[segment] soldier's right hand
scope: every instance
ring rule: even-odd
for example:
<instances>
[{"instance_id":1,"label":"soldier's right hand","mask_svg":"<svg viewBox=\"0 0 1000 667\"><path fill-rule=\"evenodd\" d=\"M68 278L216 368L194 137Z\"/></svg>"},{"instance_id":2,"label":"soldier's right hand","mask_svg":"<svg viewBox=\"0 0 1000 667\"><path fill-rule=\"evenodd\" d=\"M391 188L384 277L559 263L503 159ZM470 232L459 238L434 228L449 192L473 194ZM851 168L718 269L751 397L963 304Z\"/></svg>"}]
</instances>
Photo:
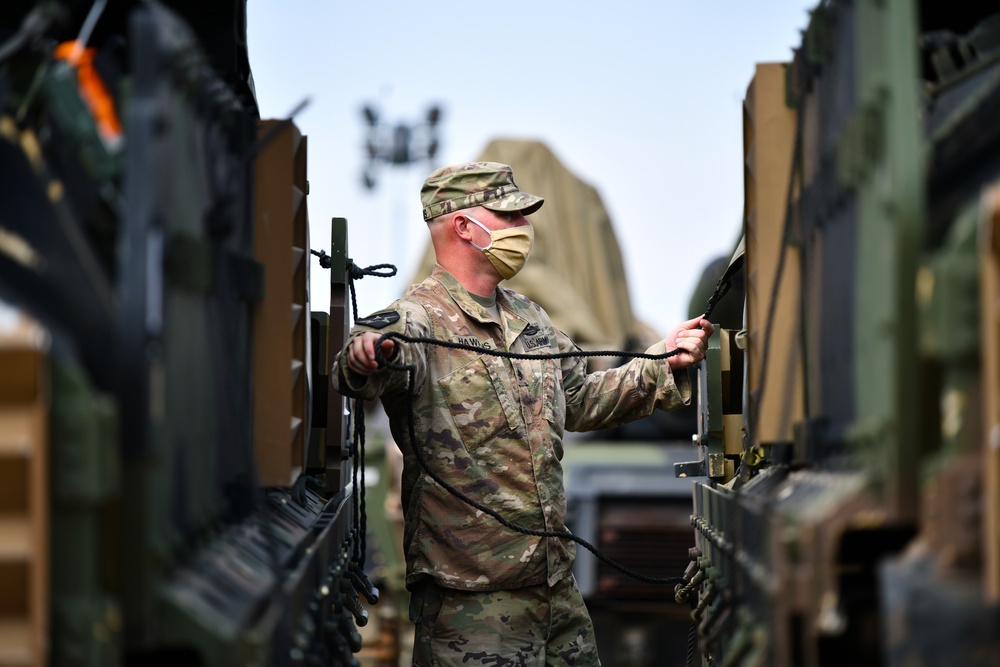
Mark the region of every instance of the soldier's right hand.
<instances>
[{"instance_id":1,"label":"soldier's right hand","mask_svg":"<svg viewBox=\"0 0 1000 667\"><path fill-rule=\"evenodd\" d=\"M365 376L373 374L378 368L378 363L375 354L375 346L381 335L371 332L366 332L354 337L350 342L346 352L348 369L355 373ZM381 347L384 358L389 359L393 356L395 349L395 342L389 338L382 342Z\"/></svg>"}]
</instances>

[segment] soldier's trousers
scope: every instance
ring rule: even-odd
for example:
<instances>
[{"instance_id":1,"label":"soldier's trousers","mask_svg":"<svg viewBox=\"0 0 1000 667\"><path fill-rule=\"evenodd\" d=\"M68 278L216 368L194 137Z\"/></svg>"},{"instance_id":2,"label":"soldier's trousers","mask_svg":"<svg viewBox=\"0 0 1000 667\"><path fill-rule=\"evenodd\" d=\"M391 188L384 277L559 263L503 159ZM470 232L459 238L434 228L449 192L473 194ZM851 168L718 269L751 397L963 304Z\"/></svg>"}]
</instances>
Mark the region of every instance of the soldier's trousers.
<instances>
[{"instance_id":1,"label":"soldier's trousers","mask_svg":"<svg viewBox=\"0 0 1000 667\"><path fill-rule=\"evenodd\" d=\"M531 667L554 666L594 667L600 665L592 622L574 578L570 575L552 587L544 584L505 591L476 592L443 588L428 579L412 592L410 604L410 618L416 626L413 660L414 667L488 666L493 667Z\"/></svg>"}]
</instances>

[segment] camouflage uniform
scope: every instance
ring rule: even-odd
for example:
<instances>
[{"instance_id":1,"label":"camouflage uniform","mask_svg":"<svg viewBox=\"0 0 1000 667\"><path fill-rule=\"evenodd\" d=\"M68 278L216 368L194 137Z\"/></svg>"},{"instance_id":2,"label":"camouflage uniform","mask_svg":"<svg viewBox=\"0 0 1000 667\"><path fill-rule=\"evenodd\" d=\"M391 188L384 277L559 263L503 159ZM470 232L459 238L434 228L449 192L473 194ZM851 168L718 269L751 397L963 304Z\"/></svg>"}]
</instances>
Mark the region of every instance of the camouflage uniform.
<instances>
[{"instance_id":1,"label":"camouflage uniform","mask_svg":"<svg viewBox=\"0 0 1000 667\"><path fill-rule=\"evenodd\" d=\"M417 625L412 664L421 667L435 665L516 665L520 667L550 665L600 665L592 622L573 576L564 578L551 587L544 583L508 591L464 591L440 587L430 580L425 580L412 597L410 615Z\"/></svg>"},{"instance_id":2,"label":"camouflage uniform","mask_svg":"<svg viewBox=\"0 0 1000 667\"><path fill-rule=\"evenodd\" d=\"M404 453L402 496L405 517L404 540L408 586L412 589L427 577L446 589L481 592L510 591L534 586L571 586L575 544L569 540L528 536L509 529L455 498L422 471L414 456L415 447L442 478L458 490L500 512L506 519L531 529L566 531L562 459L564 429L582 431L606 428L647 416L656 408L673 409L691 400L685 372L676 381L666 361L635 360L619 368L587 375L585 358L554 360L510 360L476 352L402 343L397 345L394 361L415 365L415 391L412 402L417 442L410 442L407 423L406 373L383 368L368 378L351 373L338 357L333 369L335 388L347 395L381 399L389 419L393 437ZM351 337L367 331L388 332L466 343L486 350L497 349L536 354L577 350L537 304L508 289L497 287L497 303L502 319L498 322L447 272L437 265L432 275L382 312L359 321ZM649 353L666 352L665 341L651 347ZM568 661L564 664L597 664L595 652L592 660ZM497 660L464 664L521 664Z\"/></svg>"}]
</instances>

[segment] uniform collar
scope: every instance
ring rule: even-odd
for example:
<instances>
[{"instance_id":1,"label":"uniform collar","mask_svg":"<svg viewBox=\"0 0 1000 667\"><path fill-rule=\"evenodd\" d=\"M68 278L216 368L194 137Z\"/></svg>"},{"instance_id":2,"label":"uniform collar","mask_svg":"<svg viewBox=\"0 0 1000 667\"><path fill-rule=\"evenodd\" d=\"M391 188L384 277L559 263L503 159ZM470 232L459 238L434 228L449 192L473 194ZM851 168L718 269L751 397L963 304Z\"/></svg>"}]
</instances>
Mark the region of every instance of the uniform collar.
<instances>
[{"instance_id":1,"label":"uniform collar","mask_svg":"<svg viewBox=\"0 0 1000 667\"><path fill-rule=\"evenodd\" d=\"M431 277L444 287L451 297L467 316L478 321L485 323L494 321L488 311L472 298L470 294L455 277L442 267L436 264Z\"/></svg>"},{"instance_id":2,"label":"uniform collar","mask_svg":"<svg viewBox=\"0 0 1000 667\"><path fill-rule=\"evenodd\" d=\"M449 294L453 300L467 316L481 323L494 323L493 319L486 309L473 299L470 294L452 274L436 263L430 276L441 285ZM528 321L517 312L518 310L508 297L505 290L497 288L496 292L498 310L501 315L501 322L506 348L510 346L527 325Z\"/></svg>"}]
</instances>

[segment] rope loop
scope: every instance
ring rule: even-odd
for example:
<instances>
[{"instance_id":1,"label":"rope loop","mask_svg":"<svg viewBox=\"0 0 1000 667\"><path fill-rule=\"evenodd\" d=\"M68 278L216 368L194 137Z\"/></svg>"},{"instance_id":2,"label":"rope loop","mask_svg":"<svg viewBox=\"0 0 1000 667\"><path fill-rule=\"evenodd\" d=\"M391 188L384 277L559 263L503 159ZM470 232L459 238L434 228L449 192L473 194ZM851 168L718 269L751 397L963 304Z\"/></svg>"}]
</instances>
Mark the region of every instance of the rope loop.
<instances>
[{"instance_id":1,"label":"rope loop","mask_svg":"<svg viewBox=\"0 0 1000 667\"><path fill-rule=\"evenodd\" d=\"M395 276L397 272L397 268L391 264L378 264L363 268L356 265L352 260L348 260L347 266L349 277L353 280L359 280L366 276L370 276L387 278Z\"/></svg>"},{"instance_id":2,"label":"rope loop","mask_svg":"<svg viewBox=\"0 0 1000 667\"><path fill-rule=\"evenodd\" d=\"M378 264L363 268L356 265L352 260L348 258L346 263L348 275L351 280L359 280L366 276L371 276L387 278L393 277L397 274L397 270L396 266L388 263L382 264ZM320 250L310 249L310 253L318 258L321 267L329 270L332 266L332 256L328 254L325 250Z\"/></svg>"}]
</instances>

